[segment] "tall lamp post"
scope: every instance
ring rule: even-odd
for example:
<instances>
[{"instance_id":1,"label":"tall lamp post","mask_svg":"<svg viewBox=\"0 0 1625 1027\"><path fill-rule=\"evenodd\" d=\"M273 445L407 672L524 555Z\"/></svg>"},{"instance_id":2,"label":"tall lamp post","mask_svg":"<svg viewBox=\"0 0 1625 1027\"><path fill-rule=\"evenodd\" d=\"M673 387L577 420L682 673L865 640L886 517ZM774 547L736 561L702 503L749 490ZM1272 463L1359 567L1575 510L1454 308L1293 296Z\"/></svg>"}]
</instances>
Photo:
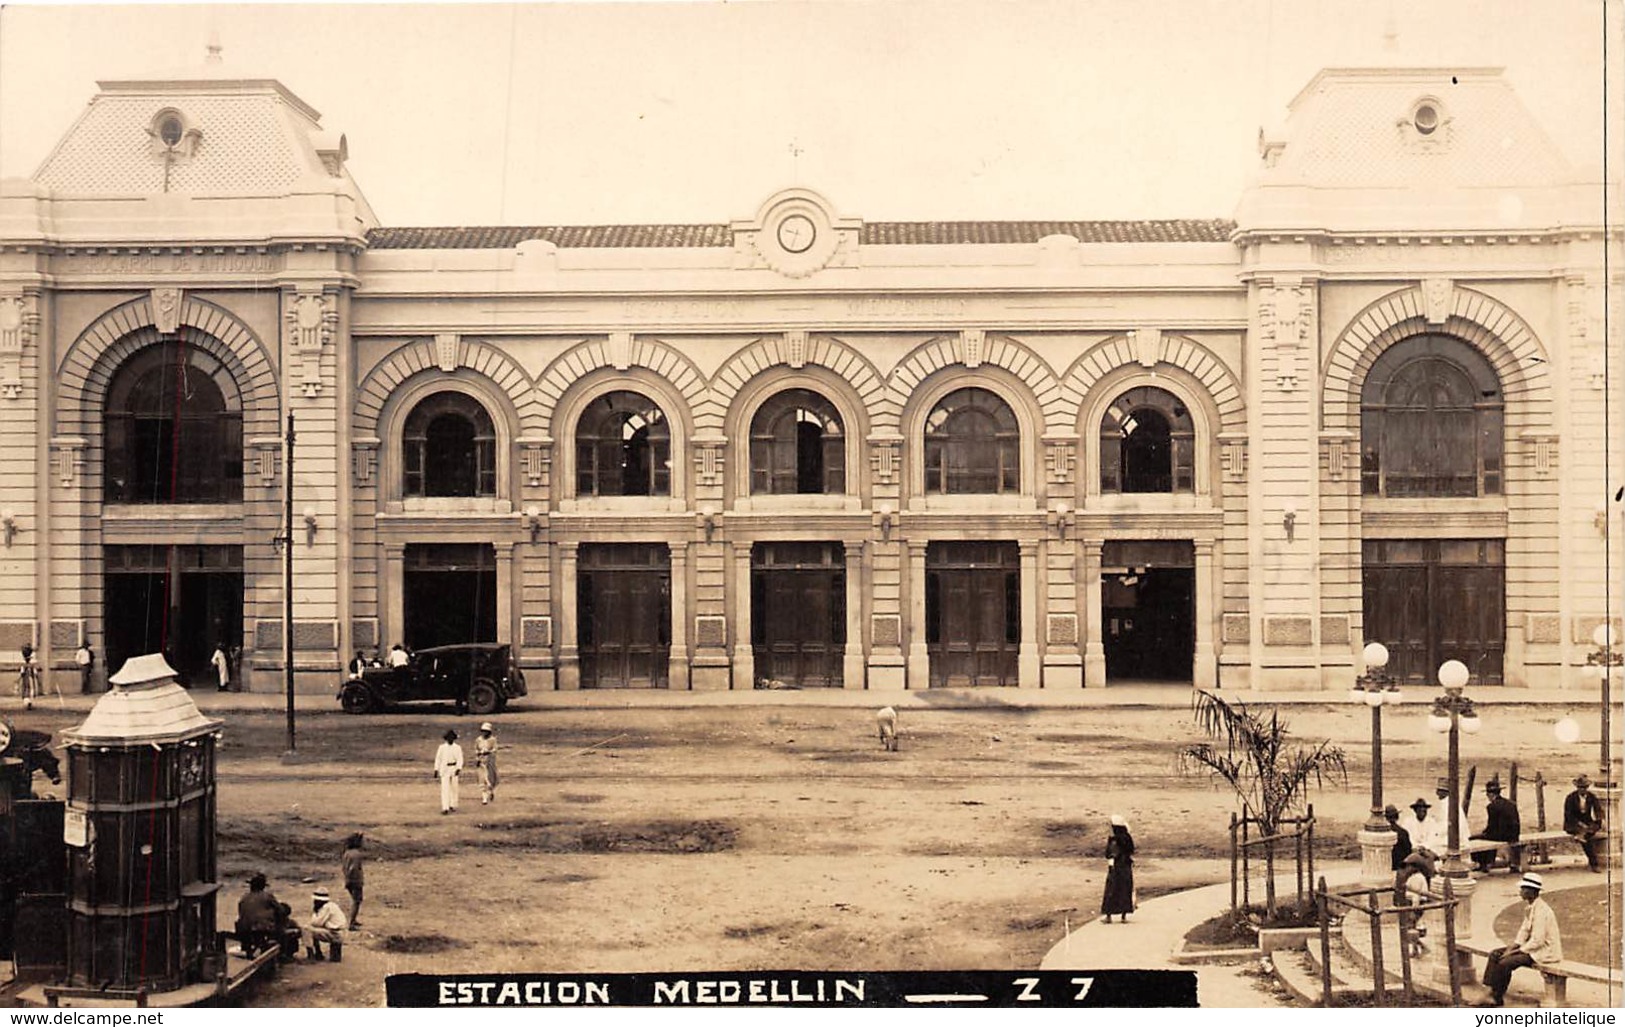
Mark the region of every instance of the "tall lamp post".
<instances>
[{"instance_id":1,"label":"tall lamp post","mask_svg":"<svg viewBox=\"0 0 1625 1027\"><path fill-rule=\"evenodd\" d=\"M1460 775L1459 736L1462 731L1474 735L1482 726L1472 701L1463 694L1470 677L1469 669L1459 660L1448 660L1439 667L1438 679L1445 693L1436 699L1428 718L1428 726L1434 731L1448 734L1448 781L1449 785L1447 853L1441 877L1456 897L1462 900L1457 909L1456 928L1459 936L1470 936L1472 930L1470 897L1475 884L1462 861L1460 829Z\"/></svg>"},{"instance_id":2,"label":"tall lamp post","mask_svg":"<svg viewBox=\"0 0 1625 1027\"><path fill-rule=\"evenodd\" d=\"M1373 641L1362 650L1364 672L1356 678L1349 695L1350 702L1365 704L1371 711L1372 758L1371 763L1371 810L1367 821L1357 835L1362 852L1362 878L1367 885L1379 886L1392 879L1391 856L1394 834L1383 813L1381 710L1384 705L1398 705L1403 698L1397 679L1385 670L1390 657L1385 645Z\"/></svg>"},{"instance_id":3,"label":"tall lamp post","mask_svg":"<svg viewBox=\"0 0 1625 1027\"><path fill-rule=\"evenodd\" d=\"M1587 655L1584 674L1592 680L1601 680L1601 718L1600 773L1604 782L1611 782L1610 724L1611 683L1620 679L1625 671L1625 654L1620 651L1612 626L1605 622L1596 627L1591 637L1597 649Z\"/></svg>"},{"instance_id":4,"label":"tall lamp post","mask_svg":"<svg viewBox=\"0 0 1625 1027\"><path fill-rule=\"evenodd\" d=\"M1605 829L1608 833L1608 860L1614 860L1619 840L1617 826L1621 821L1619 782L1614 779L1610 747L1612 686L1625 680L1625 655L1611 624L1606 621L1594 629L1592 637L1596 650L1588 654L1584 673L1590 679L1600 681L1601 697L1600 786L1596 790L1603 805Z\"/></svg>"}]
</instances>

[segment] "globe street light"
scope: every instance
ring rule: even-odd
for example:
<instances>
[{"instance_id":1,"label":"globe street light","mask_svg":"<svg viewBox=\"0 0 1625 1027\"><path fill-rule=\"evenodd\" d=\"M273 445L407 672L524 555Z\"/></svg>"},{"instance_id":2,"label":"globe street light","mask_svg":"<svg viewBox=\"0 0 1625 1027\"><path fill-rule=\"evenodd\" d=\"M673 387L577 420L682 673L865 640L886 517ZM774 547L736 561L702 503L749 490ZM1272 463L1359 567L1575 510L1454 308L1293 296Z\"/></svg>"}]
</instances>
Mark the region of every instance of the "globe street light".
<instances>
[{"instance_id":1,"label":"globe street light","mask_svg":"<svg viewBox=\"0 0 1625 1027\"><path fill-rule=\"evenodd\" d=\"M1385 671L1390 657L1385 646L1378 642L1373 642L1364 647L1362 654L1365 671L1357 677L1349 694L1349 701L1367 705L1371 711L1372 760L1371 765L1371 811L1364 829L1369 832L1392 833L1383 813L1381 710L1384 705L1397 705L1402 701L1402 695L1396 678Z\"/></svg>"},{"instance_id":2,"label":"globe street light","mask_svg":"<svg viewBox=\"0 0 1625 1027\"><path fill-rule=\"evenodd\" d=\"M1438 679L1446 694L1436 699L1428 718L1428 726L1436 732L1448 732L1448 779L1450 791L1448 809L1448 844L1444 873L1446 877L1462 879L1468 876L1461 862L1459 760L1459 734L1464 731L1469 734L1475 734L1482 725L1471 700L1462 694L1470 676L1468 669L1460 660L1448 660L1438 669Z\"/></svg>"},{"instance_id":3,"label":"globe street light","mask_svg":"<svg viewBox=\"0 0 1625 1027\"><path fill-rule=\"evenodd\" d=\"M1594 629L1592 637L1596 650L1588 654L1583 674L1591 680L1600 680L1601 690L1601 722L1600 767L1603 781L1611 781L1610 726L1611 682L1625 673L1625 653L1621 652L1611 624L1604 622Z\"/></svg>"}]
</instances>

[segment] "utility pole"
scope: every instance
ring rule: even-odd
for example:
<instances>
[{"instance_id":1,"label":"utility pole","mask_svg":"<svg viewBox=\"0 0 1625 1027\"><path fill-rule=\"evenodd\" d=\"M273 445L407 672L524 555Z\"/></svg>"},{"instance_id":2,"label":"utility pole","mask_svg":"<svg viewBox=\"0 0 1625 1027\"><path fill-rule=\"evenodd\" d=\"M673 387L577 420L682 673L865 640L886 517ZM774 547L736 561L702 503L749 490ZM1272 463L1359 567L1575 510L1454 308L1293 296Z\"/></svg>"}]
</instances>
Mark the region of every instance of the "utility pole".
<instances>
[{"instance_id":1,"label":"utility pole","mask_svg":"<svg viewBox=\"0 0 1625 1027\"><path fill-rule=\"evenodd\" d=\"M285 674L287 751L291 753L296 750L295 733L295 682L293 656L293 584L294 580L293 501L295 434L294 414L290 411L287 416L287 426L284 466L284 510L282 543L284 559L284 614L282 638Z\"/></svg>"}]
</instances>

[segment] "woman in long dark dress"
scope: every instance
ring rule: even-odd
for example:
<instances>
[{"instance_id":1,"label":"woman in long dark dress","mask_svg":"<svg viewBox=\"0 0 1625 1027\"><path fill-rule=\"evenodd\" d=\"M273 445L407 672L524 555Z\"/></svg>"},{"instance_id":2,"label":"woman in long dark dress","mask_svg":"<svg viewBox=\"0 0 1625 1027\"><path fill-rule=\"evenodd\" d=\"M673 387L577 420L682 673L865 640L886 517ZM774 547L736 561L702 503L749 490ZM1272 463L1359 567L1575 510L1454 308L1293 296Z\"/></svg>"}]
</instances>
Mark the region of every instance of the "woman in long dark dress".
<instances>
[{"instance_id":1,"label":"woman in long dark dress","mask_svg":"<svg viewBox=\"0 0 1625 1027\"><path fill-rule=\"evenodd\" d=\"M1113 914L1120 914L1124 923L1134 910L1133 856L1134 843L1124 818L1114 814L1111 818L1111 833L1106 844L1106 855L1108 867L1101 911L1107 923L1111 923Z\"/></svg>"}]
</instances>

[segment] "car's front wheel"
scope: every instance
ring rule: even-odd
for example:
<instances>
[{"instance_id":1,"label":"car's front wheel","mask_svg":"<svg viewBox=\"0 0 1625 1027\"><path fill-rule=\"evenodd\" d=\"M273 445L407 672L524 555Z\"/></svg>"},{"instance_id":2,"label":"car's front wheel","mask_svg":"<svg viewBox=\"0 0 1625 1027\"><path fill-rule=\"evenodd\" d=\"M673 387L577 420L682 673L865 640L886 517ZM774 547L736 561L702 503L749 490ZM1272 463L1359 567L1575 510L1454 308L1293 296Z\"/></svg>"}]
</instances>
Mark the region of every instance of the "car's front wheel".
<instances>
[{"instance_id":1,"label":"car's front wheel","mask_svg":"<svg viewBox=\"0 0 1625 1027\"><path fill-rule=\"evenodd\" d=\"M342 707L346 712L354 714L363 714L371 712L377 708L377 703L373 695L367 688L357 685L349 685L342 690L341 698Z\"/></svg>"},{"instance_id":2,"label":"car's front wheel","mask_svg":"<svg viewBox=\"0 0 1625 1027\"><path fill-rule=\"evenodd\" d=\"M470 687L467 698L467 707L470 713L479 716L491 714L497 710L500 702L500 695L494 685L487 681L481 680L476 682Z\"/></svg>"}]
</instances>

